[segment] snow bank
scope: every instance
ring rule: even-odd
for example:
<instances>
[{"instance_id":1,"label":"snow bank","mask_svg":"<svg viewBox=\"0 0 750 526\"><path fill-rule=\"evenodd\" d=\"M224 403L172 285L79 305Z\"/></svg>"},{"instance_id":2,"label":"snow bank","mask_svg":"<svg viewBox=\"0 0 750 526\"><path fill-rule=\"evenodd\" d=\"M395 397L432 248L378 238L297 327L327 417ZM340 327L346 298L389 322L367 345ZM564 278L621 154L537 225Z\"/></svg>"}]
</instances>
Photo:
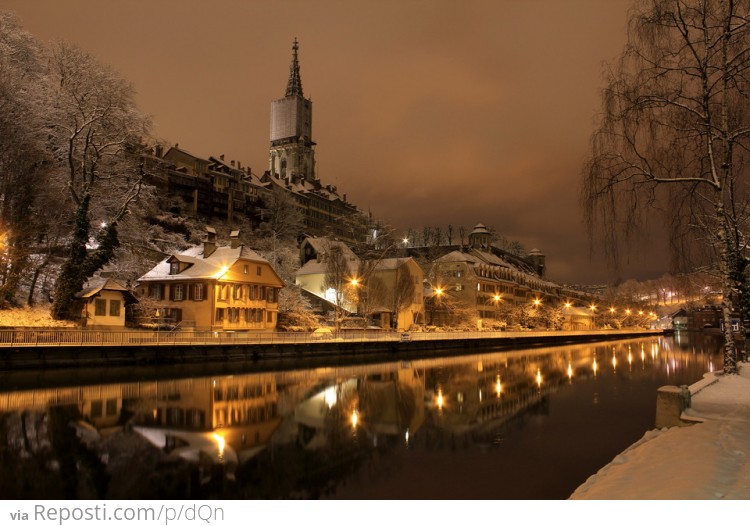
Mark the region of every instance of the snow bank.
<instances>
[{"instance_id":1,"label":"snow bank","mask_svg":"<svg viewBox=\"0 0 750 526\"><path fill-rule=\"evenodd\" d=\"M702 389L692 400L691 408L684 412L686 416L705 421L696 425L649 431L639 440L579 487L570 498L581 499L750 499L750 367L742 367L739 375L720 376L718 382Z\"/></svg>"}]
</instances>

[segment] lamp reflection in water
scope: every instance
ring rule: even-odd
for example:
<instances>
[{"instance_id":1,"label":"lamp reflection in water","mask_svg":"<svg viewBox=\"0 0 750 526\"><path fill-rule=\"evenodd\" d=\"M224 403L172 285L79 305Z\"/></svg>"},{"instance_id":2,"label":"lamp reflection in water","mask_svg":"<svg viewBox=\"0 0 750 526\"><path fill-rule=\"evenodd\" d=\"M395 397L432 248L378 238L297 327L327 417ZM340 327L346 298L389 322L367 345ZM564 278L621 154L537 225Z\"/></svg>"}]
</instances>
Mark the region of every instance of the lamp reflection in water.
<instances>
[{"instance_id":1,"label":"lamp reflection in water","mask_svg":"<svg viewBox=\"0 0 750 526\"><path fill-rule=\"evenodd\" d=\"M571 362L568 362L567 371L567 375L570 381L572 382L573 371Z\"/></svg>"},{"instance_id":2,"label":"lamp reflection in water","mask_svg":"<svg viewBox=\"0 0 750 526\"><path fill-rule=\"evenodd\" d=\"M218 447L218 458L221 463L224 459L225 443L225 439L220 435L215 432L212 436L216 442Z\"/></svg>"},{"instance_id":3,"label":"lamp reflection in water","mask_svg":"<svg viewBox=\"0 0 750 526\"><path fill-rule=\"evenodd\" d=\"M442 389L438 389L437 400L437 405L439 410L442 411L444 403L444 399L442 391Z\"/></svg>"},{"instance_id":4,"label":"lamp reflection in water","mask_svg":"<svg viewBox=\"0 0 750 526\"><path fill-rule=\"evenodd\" d=\"M594 375L595 376L596 376L598 368L598 364L597 363L596 358L594 358L592 367Z\"/></svg>"},{"instance_id":5,"label":"lamp reflection in water","mask_svg":"<svg viewBox=\"0 0 750 526\"><path fill-rule=\"evenodd\" d=\"M324 391L324 400L328 408L330 409L337 403L337 399L336 386L331 386Z\"/></svg>"},{"instance_id":6,"label":"lamp reflection in water","mask_svg":"<svg viewBox=\"0 0 750 526\"><path fill-rule=\"evenodd\" d=\"M359 421L359 414L358 412L355 408L352 412L351 419L352 429L356 429L357 426Z\"/></svg>"},{"instance_id":7,"label":"lamp reflection in water","mask_svg":"<svg viewBox=\"0 0 750 526\"><path fill-rule=\"evenodd\" d=\"M539 368L537 371L536 377L536 381L538 388L541 388L542 380L541 370Z\"/></svg>"},{"instance_id":8,"label":"lamp reflection in water","mask_svg":"<svg viewBox=\"0 0 750 526\"><path fill-rule=\"evenodd\" d=\"M500 375L496 376L495 388L496 394L498 398L500 398L502 393L502 386L501 382Z\"/></svg>"}]
</instances>

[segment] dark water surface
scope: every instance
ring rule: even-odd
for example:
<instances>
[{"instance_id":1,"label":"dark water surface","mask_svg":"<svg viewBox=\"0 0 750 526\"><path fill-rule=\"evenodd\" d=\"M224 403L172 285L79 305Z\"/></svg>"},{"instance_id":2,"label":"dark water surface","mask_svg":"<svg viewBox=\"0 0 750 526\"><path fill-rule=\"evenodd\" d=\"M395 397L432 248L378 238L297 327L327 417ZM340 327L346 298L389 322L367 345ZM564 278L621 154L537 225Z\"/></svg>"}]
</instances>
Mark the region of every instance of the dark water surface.
<instances>
[{"instance_id":1,"label":"dark water surface","mask_svg":"<svg viewBox=\"0 0 750 526\"><path fill-rule=\"evenodd\" d=\"M581 483L654 426L657 387L695 383L707 371L722 368L719 341L694 335L663 337L362 365L210 376L209 372L170 376L171 368L130 370L128 381L84 381L76 371L0 374L0 494L1 498L258 498L559 499L568 497Z\"/></svg>"}]
</instances>

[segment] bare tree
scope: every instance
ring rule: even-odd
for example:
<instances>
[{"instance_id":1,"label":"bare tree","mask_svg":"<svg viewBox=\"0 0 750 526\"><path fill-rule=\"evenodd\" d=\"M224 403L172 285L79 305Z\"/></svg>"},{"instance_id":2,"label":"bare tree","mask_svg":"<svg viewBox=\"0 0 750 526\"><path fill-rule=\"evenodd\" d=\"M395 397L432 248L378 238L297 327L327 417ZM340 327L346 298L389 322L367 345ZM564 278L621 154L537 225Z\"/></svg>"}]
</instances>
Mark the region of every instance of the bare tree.
<instances>
[{"instance_id":1,"label":"bare tree","mask_svg":"<svg viewBox=\"0 0 750 526\"><path fill-rule=\"evenodd\" d=\"M618 63L609 73L603 96L603 110L600 123L592 138L592 157L585 167L582 193L586 222L591 233L600 235L610 256L616 261L620 242L638 238L650 205L665 211L679 234L713 252L722 281L725 344L724 371L736 373L736 349L731 327L733 303L738 295L737 262L744 259L738 237L741 233L739 203L744 202L747 152L750 145L750 121L747 114L750 85L747 72L750 62L750 2L743 0L641 0L632 12L629 27L629 42Z\"/></svg>"},{"instance_id":2,"label":"bare tree","mask_svg":"<svg viewBox=\"0 0 750 526\"><path fill-rule=\"evenodd\" d=\"M70 253L57 280L52 316L59 318L67 317L73 294L81 288L85 280L110 260L119 244L117 237L117 224L127 214L132 203L139 197L145 174L141 154L140 140L148 130L149 123L135 107L133 87L115 72L81 49L61 42L51 49L49 79L51 88L46 130L57 176L50 183L69 195L74 209L75 225L72 233ZM99 250L92 255L87 252L92 220L103 223L98 235Z\"/></svg>"}]
</instances>

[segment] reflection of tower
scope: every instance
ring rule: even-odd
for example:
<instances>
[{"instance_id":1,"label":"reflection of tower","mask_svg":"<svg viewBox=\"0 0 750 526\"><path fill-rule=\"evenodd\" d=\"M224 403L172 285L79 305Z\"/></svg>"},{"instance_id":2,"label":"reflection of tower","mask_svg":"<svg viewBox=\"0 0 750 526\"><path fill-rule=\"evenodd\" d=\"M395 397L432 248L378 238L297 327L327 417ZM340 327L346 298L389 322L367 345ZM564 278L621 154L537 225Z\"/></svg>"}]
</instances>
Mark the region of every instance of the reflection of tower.
<instances>
[{"instance_id":1,"label":"reflection of tower","mask_svg":"<svg viewBox=\"0 0 750 526\"><path fill-rule=\"evenodd\" d=\"M271 111L271 118L269 170L274 174L293 183L301 179L311 181L317 178L316 173L314 155L314 148L315 144L312 140L312 101L304 98L303 94L298 57L298 43L295 37L293 45L293 55L285 97L272 102Z\"/></svg>"}]
</instances>

